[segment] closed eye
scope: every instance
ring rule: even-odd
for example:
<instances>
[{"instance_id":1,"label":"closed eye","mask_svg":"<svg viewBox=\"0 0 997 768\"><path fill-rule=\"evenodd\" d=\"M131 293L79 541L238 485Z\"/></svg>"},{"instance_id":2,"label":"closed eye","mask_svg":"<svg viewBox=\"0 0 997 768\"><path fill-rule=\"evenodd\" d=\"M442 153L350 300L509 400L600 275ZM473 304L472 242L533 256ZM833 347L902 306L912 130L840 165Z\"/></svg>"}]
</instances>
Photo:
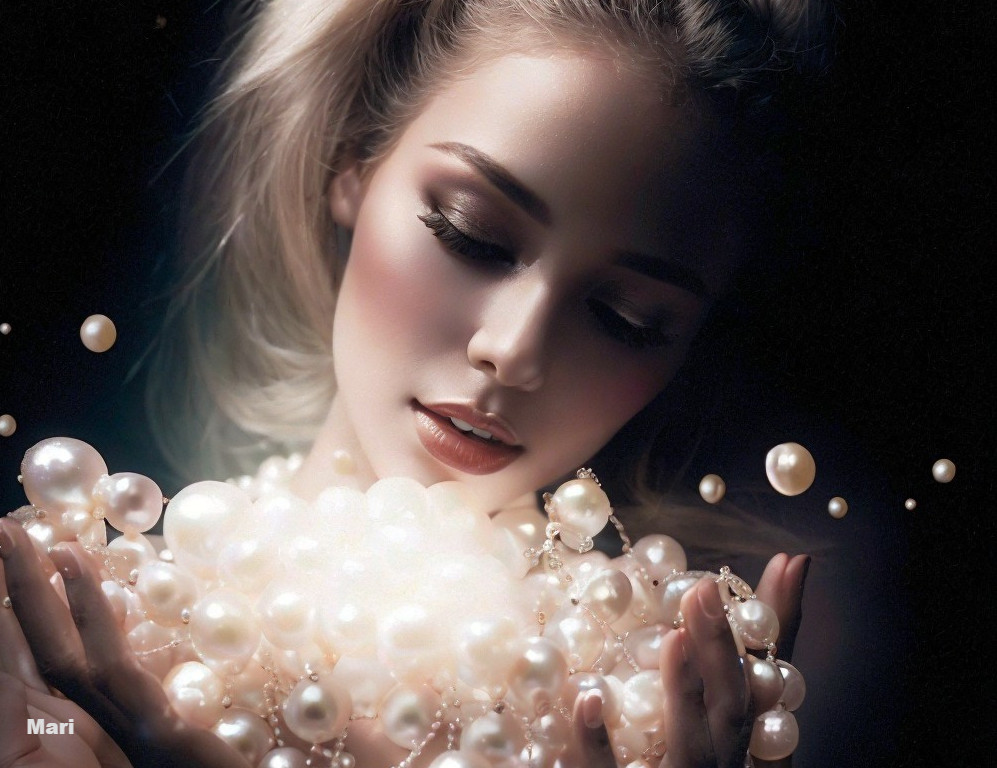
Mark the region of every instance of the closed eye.
<instances>
[{"instance_id":1,"label":"closed eye","mask_svg":"<svg viewBox=\"0 0 997 768\"><path fill-rule=\"evenodd\" d=\"M511 266L515 264L515 258L509 249L499 245L470 235L460 229L435 207L427 214L417 216L444 245L449 250L467 259L481 263L486 266Z\"/></svg>"},{"instance_id":2,"label":"closed eye","mask_svg":"<svg viewBox=\"0 0 997 768\"><path fill-rule=\"evenodd\" d=\"M608 304L596 298L590 298L586 300L587 306L607 335L619 342L633 349L648 349L666 347L674 341L675 336L667 333L660 327L645 325L628 319L618 311Z\"/></svg>"}]
</instances>

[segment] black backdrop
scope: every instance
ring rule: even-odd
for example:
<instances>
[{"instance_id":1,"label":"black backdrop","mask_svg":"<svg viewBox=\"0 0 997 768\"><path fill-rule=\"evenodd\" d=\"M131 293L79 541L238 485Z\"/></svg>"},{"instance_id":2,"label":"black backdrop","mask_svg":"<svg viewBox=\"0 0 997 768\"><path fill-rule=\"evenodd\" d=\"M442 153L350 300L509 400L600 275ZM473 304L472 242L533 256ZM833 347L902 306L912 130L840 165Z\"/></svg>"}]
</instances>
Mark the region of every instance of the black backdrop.
<instances>
[{"instance_id":1,"label":"black backdrop","mask_svg":"<svg viewBox=\"0 0 997 768\"><path fill-rule=\"evenodd\" d=\"M790 261L779 301L755 313L756 341L742 351L769 401L755 404L757 414L795 413L793 425L826 425L838 451L849 454L891 509L881 520L904 560L890 585L911 602L913 644L898 646L894 661L908 685L903 690L867 688L839 704L876 722L889 710L902 712L879 764L905 766L965 764L971 745L984 743L988 713L972 708L974 690L993 701L990 644L984 645L992 564L995 413L989 368L995 342L989 283L993 177L986 132L992 127L993 86L983 62L995 15L990 5L917 2L895 15L882 8L844 4L837 62L821 102L806 111L801 167L816 187L811 215L816 234L799 264ZM191 0L106 0L102 2L6 0L0 8L2 178L0 256L0 320L14 326L10 336L0 336L0 411L17 417L18 432L0 440L0 508L23 503L15 471L22 452L43 437L68 433L98 445L112 471L133 470L153 475L169 494L178 486L157 460L140 413L140 382L128 375L150 340L162 303L179 166L167 163L189 129L211 73L226 3ZM89 354L78 342L79 323L92 312L108 313L119 326L119 342L105 355ZM957 463L957 480L943 487L930 480L930 463L944 455ZM863 743L855 743L841 764L868 765ZM868 642L876 645L891 627L870 627ZM901 508L907 495L919 500L913 514Z\"/></svg>"}]
</instances>

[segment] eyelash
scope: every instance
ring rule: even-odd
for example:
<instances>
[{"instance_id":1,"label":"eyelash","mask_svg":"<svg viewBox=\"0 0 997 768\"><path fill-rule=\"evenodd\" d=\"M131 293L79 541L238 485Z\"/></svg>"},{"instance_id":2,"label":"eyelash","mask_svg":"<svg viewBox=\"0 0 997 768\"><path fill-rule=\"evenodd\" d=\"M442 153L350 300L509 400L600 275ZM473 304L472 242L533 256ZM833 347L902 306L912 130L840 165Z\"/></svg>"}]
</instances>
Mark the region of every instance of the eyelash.
<instances>
[{"instance_id":1,"label":"eyelash","mask_svg":"<svg viewBox=\"0 0 997 768\"><path fill-rule=\"evenodd\" d=\"M515 265L515 259L509 250L501 246L469 236L453 224L438 208L434 207L429 213L417 216L441 243L456 254L487 267L507 268ZM674 338L658 328L645 326L631 322L605 302L594 298L588 298L585 304L607 335L629 348L637 350L666 347Z\"/></svg>"}]
</instances>

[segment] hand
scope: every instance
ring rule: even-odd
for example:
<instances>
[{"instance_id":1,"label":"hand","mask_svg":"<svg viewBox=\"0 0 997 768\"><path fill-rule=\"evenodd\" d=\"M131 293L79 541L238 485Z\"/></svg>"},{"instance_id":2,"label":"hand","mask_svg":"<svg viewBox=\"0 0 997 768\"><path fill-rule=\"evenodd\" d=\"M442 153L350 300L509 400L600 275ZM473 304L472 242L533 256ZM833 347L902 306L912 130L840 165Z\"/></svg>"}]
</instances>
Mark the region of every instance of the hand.
<instances>
[{"instance_id":1,"label":"hand","mask_svg":"<svg viewBox=\"0 0 997 768\"><path fill-rule=\"evenodd\" d=\"M76 544L55 546L50 555L64 582L68 608L50 584L42 559L21 526L9 518L0 520L0 550L6 594L11 600L12 610L0 608L1 660L7 675L0 680L0 736L0 768L34 765L97 765L113 768L128 765L127 755L133 765L246 768L247 763L230 747L209 732L186 726L173 712L158 680L143 668L131 650L102 591L95 564ZM44 739L27 735L26 720L35 710L63 723L73 717L78 739L69 746L67 733Z\"/></svg>"}]
</instances>

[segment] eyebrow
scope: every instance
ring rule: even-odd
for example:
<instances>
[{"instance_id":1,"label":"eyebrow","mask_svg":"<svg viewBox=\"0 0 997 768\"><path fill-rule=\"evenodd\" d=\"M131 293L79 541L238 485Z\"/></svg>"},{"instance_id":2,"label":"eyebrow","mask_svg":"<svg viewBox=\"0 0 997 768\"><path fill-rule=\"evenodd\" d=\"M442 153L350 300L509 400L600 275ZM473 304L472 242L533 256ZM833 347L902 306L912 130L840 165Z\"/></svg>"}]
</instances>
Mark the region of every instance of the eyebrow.
<instances>
[{"instance_id":1,"label":"eyebrow","mask_svg":"<svg viewBox=\"0 0 997 768\"><path fill-rule=\"evenodd\" d=\"M703 299L709 299L710 295L701 276L693 270L677 262L631 251L624 251L618 255L616 263L652 279L668 283L682 289L686 290Z\"/></svg>"},{"instance_id":2,"label":"eyebrow","mask_svg":"<svg viewBox=\"0 0 997 768\"><path fill-rule=\"evenodd\" d=\"M447 142L429 145L433 148L454 156L477 169L484 177L504 195L533 218L545 225L550 224L551 220L550 210L543 200L494 159L477 149L465 144L454 142Z\"/></svg>"}]
</instances>

